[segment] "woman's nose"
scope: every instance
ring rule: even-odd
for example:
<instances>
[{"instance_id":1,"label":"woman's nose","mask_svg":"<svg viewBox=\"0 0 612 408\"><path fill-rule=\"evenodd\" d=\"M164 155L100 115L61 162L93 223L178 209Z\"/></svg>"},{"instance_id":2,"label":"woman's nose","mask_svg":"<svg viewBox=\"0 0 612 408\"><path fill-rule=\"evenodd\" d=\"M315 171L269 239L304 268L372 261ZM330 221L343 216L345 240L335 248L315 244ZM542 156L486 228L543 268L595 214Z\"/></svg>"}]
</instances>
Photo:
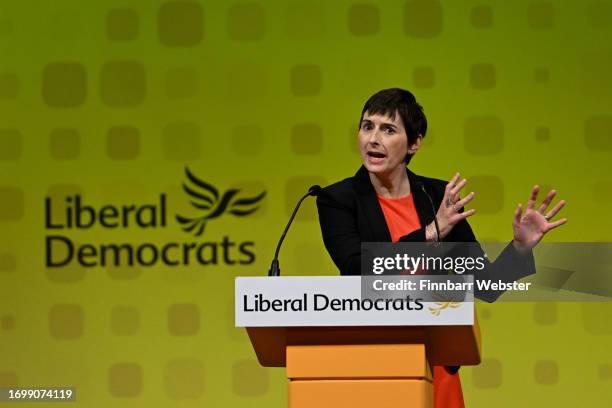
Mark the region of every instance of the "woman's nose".
<instances>
[{"instance_id":1,"label":"woman's nose","mask_svg":"<svg viewBox=\"0 0 612 408\"><path fill-rule=\"evenodd\" d=\"M372 131L370 135L369 143L373 145L377 145L380 144L380 137L379 132L376 128L376 130Z\"/></svg>"}]
</instances>

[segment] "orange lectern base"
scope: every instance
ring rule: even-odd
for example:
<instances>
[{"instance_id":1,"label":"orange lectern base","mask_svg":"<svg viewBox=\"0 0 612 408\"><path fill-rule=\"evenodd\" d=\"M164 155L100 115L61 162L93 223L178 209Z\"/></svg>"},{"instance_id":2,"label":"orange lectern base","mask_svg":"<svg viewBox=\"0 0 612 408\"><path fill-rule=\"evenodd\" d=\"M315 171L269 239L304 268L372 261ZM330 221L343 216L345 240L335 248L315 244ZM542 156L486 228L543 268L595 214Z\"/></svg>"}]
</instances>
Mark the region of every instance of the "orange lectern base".
<instances>
[{"instance_id":1,"label":"orange lectern base","mask_svg":"<svg viewBox=\"0 0 612 408\"><path fill-rule=\"evenodd\" d=\"M289 383L289 408L331 408L348 407L353 408L392 407L431 408L433 404L432 365L478 365L481 360L481 341L479 325L475 315L474 325L460 326L406 326L324 327L246 327L259 361L263 366L272 367L286 366Z\"/></svg>"},{"instance_id":2,"label":"orange lectern base","mask_svg":"<svg viewBox=\"0 0 612 408\"><path fill-rule=\"evenodd\" d=\"M408 406L422 408L430 408L433 404L432 370L426 358L425 344L371 344L369 345L321 345L287 346L286 355L287 376L289 380L289 408L333 408L344 407L359 408Z\"/></svg>"},{"instance_id":3,"label":"orange lectern base","mask_svg":"<svg viewBox=\"0 0 612 408\"><path fill-rule=\"evenodd\" d=\"M382 380L301 380L291 381L289 385L289 408L340 408L344 407L357 408L384 408L411 407L433 407L433 388L432 383L426 380L390 379Z\"/></svg>"}]
</instances>

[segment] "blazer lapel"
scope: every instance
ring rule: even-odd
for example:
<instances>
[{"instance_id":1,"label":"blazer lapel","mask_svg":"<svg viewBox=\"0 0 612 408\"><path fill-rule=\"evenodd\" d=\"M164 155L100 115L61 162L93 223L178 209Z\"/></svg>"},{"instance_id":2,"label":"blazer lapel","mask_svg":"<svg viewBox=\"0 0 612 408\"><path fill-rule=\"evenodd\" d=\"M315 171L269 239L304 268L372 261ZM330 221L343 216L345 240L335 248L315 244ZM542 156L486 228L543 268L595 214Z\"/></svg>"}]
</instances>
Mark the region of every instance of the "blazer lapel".
<instances>
[{"instance_id":1,"label":"blazer lapel","mask_svg":"<svg viewBox=\"0 0 612 408\"><path fill-rule=\"evenodd\" d=\"M376 193L371 183L367 169L362 165L354 176L355 188L361 205L365 213L365 217L367 220L371 230L373 238L372 242L390 242L391 238L382 209L378 201Z\"/></svg>"}]
</instances>

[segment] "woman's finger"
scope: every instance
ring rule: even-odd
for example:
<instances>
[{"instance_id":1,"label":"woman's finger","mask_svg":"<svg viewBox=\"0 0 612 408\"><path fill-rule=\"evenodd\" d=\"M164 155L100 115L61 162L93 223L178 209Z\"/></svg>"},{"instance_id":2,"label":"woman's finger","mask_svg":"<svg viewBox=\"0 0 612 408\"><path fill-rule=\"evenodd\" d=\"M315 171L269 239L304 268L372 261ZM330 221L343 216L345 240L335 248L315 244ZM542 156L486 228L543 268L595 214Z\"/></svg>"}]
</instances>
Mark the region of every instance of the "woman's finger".
<instances>
[{"instance_id":1,"label":"woman's finger","mask_svg":"<svg viewBox=\"0 0 612 408\"><path fill-rule=\"evenodd\" d=\"M451 191L454 186L460 175L458 172L457 172L448 183L445 190L446 190L447 193ZM446 194L445 195L446 197Z\"/></svg>"},{"instance_id":2,"label":"woman's finger","mask_svg":"<svg viewBox=\"0 0 612 408\"><path fill-rule=\"evenodd\" d=\"M522 217L522 205L523 204L519 203L515 211L514 218L514 226L519 225Z\"/></svg>"},{"instance_id":3,"label":"woman's finger","mask_svg":"<svg viewBox=\"0 0 612 408\"><path fill-rule=\"evenodd\" d=\"M547 232L564 224L567 222L567 219L565 218L559 220L548 224L546 231Z\"/></svg>"},{"instance_id":4,"label":"woman's finger","mask_svg":"<svg viewBox=\"0 0 612 408\"><path fill-rule=\"evenodd\" d=\"M450 203L452 207L453 203L458 203L461 198L459 193L452 195L451 198Z\"/></svg>"},{"instance_id":5,"label":"woman's finger","mask_svg":"<svg viewBox=\"0 0 612 408\"><path fill-rule=\"evenodd\" d=\"M537 185L535 185L532 190L528 203L527 209L533 210L535 206L536 199L539 192L539 186Z\"/></svg>"},{"instance_id":6,"label":"woman's finger","mask_svg":"<svg viewBox=\"0 0 612 408\"><path fill-rule=\"evenodd\" d=\"M457 195L459 191L464 187L467 182L467 181L465 178L462 180L456 185L452 188L450 192L451 196Z\"/></svg>"},{"instance_id":7,"label":"woman's finger","mask_svg":"<svg viewBox=\"0 0 612 408\"><path fill-rule=\"evenodd\" d=\"M549 220L555 216L564 206L566 202L563 200L562 200L554 206L553 209L548 212L545 217L548 221Z\"/></svg>"},{"instance_id":8,"label":"woman's finger","mask_svg":"<svg viewBox=\"0 0 612 408\"><path fill-rule=\"evenodd\" d=\"M552 189L547 195L538 209L538 213L544 214L544 213L552 201L556 194L556 190Z\"/></svg>"},{"instance_id":9,"label":"woman's finger","mask_svg":"<svg viewBox=\"0 0 612 408\"><path fill-rule=\"evenodd\" d=\"M474 192L471 192L462 199L456 202L454 205L456 211L463 207L468 203L474 198L475 194Z\"/></svg>"},{"instance_id":10,"label":"woman's finger","mask_svg":"<svg viewBox=\"0 0 612 408\"><path fill-rule=\"evenodd\" d=\"M476 211L475 209L471 209L461 213L457 213L455 218L456 222L458 222L468 217L473 215Z\"/></svg>"}]
</instances>

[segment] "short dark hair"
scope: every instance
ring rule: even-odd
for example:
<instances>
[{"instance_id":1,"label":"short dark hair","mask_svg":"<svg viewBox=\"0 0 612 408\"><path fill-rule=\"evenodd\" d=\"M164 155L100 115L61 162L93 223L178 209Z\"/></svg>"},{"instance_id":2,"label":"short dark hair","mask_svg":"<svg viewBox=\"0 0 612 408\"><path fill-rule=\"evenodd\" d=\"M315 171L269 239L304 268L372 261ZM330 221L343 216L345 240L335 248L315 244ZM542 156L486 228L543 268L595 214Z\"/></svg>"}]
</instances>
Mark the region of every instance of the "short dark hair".
<instances>
[{"instance_id":1,"label":"short dark hair","mask_svg":"<svg viewBox=\"0 0 612 408\"><path fill-rule=\"evenodd\" d=\"M382 90L371 96L364 105L359 123L360 127L365 113L384 115L394 118L397 112L401 119L407 134L409 145L413 144L419 136L425 137L427 130L427 121L422 107L416 100L415 96L409 91L398 88L391 88ZM406 164L410 161L412 155L406 155Z\"/></svg>"}]
</instances>

